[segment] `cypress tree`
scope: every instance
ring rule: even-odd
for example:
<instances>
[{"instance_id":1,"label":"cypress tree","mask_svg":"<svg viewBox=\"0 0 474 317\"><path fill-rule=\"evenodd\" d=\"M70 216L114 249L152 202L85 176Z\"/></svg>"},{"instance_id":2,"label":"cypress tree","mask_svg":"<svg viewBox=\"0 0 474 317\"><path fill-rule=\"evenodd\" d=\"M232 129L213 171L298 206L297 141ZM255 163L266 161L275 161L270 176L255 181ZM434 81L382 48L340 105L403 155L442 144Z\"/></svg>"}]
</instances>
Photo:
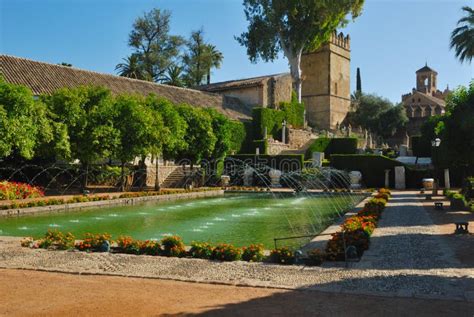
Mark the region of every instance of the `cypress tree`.
<instances>
[{"instance_id":1,"label":"cypress tree","mask_svg":"<svg viewBox=\"0 0 474 317\"><path fill-rule=\"evenodd\" d=\"M360 93L362 92L361 81L360 68L357 68L357 78L356 87L356 91Z\"/></svg>"}]
</instances>

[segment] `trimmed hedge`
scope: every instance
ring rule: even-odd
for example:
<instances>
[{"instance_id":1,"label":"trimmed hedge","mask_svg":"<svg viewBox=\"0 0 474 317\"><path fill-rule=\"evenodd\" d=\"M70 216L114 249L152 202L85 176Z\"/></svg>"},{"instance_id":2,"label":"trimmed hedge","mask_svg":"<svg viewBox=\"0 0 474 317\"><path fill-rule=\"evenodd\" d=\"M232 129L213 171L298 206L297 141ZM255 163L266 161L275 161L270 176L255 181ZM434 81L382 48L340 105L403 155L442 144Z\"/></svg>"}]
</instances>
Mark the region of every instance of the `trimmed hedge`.
<instances>
[{"instance_id":1,"label":"trimmed hedge","mask_svg":"<svg viewBox=\"0 0 474 317\"><path fill-rule=\"evenodd\" d=\"M306 152L305 157L309 160L312 156L312 152L324 152L327 159L329 159L332 154L357 154L357 148L358 138L333 138L321 137L316 139Z\"/></svg>"},{"instance_id":2,"label":"trimmed hedge","mask_svg":"<svg viewBox=\"0 0 474 317\"><path fill-rule=\"evenodd\" d=\"M267 134L276 139L280 139L283 121L286 120L287 123L295 128L300 128L304 126L304 103L298 103L295 93L294 95L293 93L291 102L281 102L279 105L279 109L275 109L260 107L253 108L252 113L253 121L253 139L263 139L265 127L267 128Z\"/></svg>"},{"instance_id":3,"label":"trimmed hedge","mask_svg":"<svg viewBox=\"0 0 474 317\"><path fill-rule=\"evenodd\" d=\"M390 184L394 184L394 166L403 166L404 164L395 160L379 155L365 154L359 155L355 154L351 155L333 154L331 157L331 166L337 169L341 169L350 171L354 170L362 172L362 182L368 187L383 187L385 179L385 170L388 169L393 170L390 174Z\"/></svg>"},{"instance_id":4,"label":"trimmed hedge","mask_svg":"<svg viewBox=\"0 0 474 317\"><path fill-rule=\"evenodd\" d=\"M259 153L262 154L267 154L268 152L268 141L266 140L254 140L253 143L254 149L253 153L256 153L256 149L259 148Z\"/></svg>"},{"instance_id":5,"label":"trimmed hedge","mask_svg":"<svg viewBox=\"0 0 474 317\"><path fill-rule=\"evenodd\" d=\"M303 155L299 154L279 155L270 155L241 154L237 155L233 155L229 156L225 159L225 170L228 171L237 165L242 161L253 166L260 165L266 165L272 168L284 171L298 171L302 169L304 165Z\"/></svg>"}]
</instances>

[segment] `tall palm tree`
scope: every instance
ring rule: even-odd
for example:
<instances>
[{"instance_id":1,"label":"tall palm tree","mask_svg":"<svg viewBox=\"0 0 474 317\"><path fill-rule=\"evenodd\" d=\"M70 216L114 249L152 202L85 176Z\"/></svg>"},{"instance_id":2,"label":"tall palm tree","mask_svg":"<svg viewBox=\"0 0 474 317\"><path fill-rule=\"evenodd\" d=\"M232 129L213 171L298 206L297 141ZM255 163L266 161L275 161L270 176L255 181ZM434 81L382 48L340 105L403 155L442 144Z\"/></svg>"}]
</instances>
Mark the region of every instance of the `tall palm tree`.
<instances>
[{"instance_id":1,"label":"tall palm tree","mask_svg":"<svg viewBox=\"0 0 474 317\"><path fill-rule=\"evenodd\" d=\"M451 35L451 48L454 48L456 57L462 62L466 61L470 63L474 55L474 9L465 5L462 9L467 15L461 18L458 22L458 27L454 29Z\"/></svg>"},{"instance_id":2,"label":"tall palm tree","mask_svg":"<svg viewBox=\"0 0 474 317\"><path fill-rule=\"evenodd\" d=\"M208 69L207 78L207 84L210 84L211 68L220 68L221 64L223 60L223 56L222 52L218 51L216 47L213 45L209 44L207 47L207 53L209 57L210 61L210 64Z\"/></svg>"},{"instance_id":3,"label":"tall palm tree","mask_svg":"<svg viewBox=\"0 0 474 317\"><path fill-rule=\"evenodd\" d=\"M168 85L180 87L184 87L183 72L183 68L177 65L170 65L172 66L168 67L166 73L161 80L162 83Z\"/></svg>"},{"instance_id":4,"label":"tall palm tree","mask_svg":"<svg viewBox=\"0 0 474 317\"><path fill-rule=\"evenodd\" d=\"M121 77L125 77L137 79L146 80L148 76L146 76L140 57L136 54L132 54L128 57L123 59L123 62L116 65L115 69Z\"/></svg>"}]
</instances>

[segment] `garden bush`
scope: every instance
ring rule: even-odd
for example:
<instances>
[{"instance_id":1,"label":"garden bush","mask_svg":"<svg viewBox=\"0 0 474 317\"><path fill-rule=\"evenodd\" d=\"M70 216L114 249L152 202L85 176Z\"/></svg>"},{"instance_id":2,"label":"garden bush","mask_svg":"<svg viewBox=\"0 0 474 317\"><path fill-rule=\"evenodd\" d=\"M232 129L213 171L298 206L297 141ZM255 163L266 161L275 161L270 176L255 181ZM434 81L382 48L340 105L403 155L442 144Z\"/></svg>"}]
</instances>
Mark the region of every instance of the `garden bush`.
<instances>
[{"instance_id":1,"label":"garden bush","mask_svg":"<svg viewBox=\"0 0 474 317\"><path fill-rule=\"evenodd\" d=\"M450 199L451 205L451 209L456 210L465 210L468 206L468 204L466 198L460 193L456 193L452 195Z\"/></svg>"},{"instance_id":2,"label":"garden bush","mask_svg":"<svg viewBox=\"0 0 474 317\"><path fill-rule=\"evenodd\" d=\"M121 253L132 254L140 254L140 244L138 240L134 240L132 237L128 236L121 236L115 241L117 245L117 251Z\"/></svg>"},{"instance_id":3,"label":"garden bush","mask_svg":"<svg viewBox=\"0 0 474 317\"><path fill-rule=\"evenodd\" d=\"M111 235L107 233L102 234L98 234L86 233L82 241L78 242L75 246L78 250L83 251L91 251L95 252L100 251L105 251L104 246L111 241Z\"/></svg>"},{"instance_id":4,"label":"garden bush","mask_svg":"<svg viewBox=\"0 0 474 317\"><path fill-rule=\"evenodd\" d=\"M162 251L161 248L160 243L156 241L152 240L147 240L139 242L139 254L149 255L154 256L160 255Z\"/></svg>"},{"instance_id":5,"label":"garden bush","mask_svg":"<svg viewBox=\"0 0 474 317\"><path fill-rule=\"evenodd\" d=\"M48 230L48 231L43 238L37 241L37 248L53 249L64 250L69 249L74 247L75 236L70 233L65 234L57 230Z\"/></svg>"},{"instance_id":6,"label":"garden bush","mask_svg":"<svg viewBox=\"0 0 474 317\"><path fill-rule=\"evenodd\" d=\"M259 262L263 260L264 258L264 246L261 244L251 244L250 246L242 248L242 260L252 262Z\"/></svg>"},{"instance_id":7,"label":"garden bush","mask_svg":"<svg viewBox=\"0 0 474 317\"><path fill-rule=\"evenodd\" d=\"M223 261L236 261L241 259L242 251L241 249L234 246L230 244L228 244L222 243L224 244L219 244L214 248L212 256L212 259Z\"/></svg>"},{"instance_id":8,"label":"garden bush","mask_svg":"<svg viewBox=\"0 0 474 317\"><path fill-rule=\"evenodd\" d=\"M293 251L286 247L280 247L282 248L277 248L271 251L270 257L269 258L270 262L275 263L289 265L294 263L295 259Z\"/></svg>"},{"instance_id":9,"label":"garden bush","mask_svg":"<svg viewBox=\"0 0 474 317\"><path fill-rule=\"evenodd\" d=\"M194 242L191 244L191 248L188 253L191 257L196 258L207 259L211 259L212 257L214 248L209 243L203 242Z\"/></svg>"},{"instance_id":10,"label":"garden bush","mask_svg":"<svg viewBox=\"0 0 474 317\"><path fill-rule=\"evenodd\" d=\"M305 260L305 264L309 266L319 266L323 263L327 256L325 252L319 249L312 249L314 250L310 250L307 254L307 258Z\"/></svg>"},{"instance_id":11,"label":"garden bush","mask_svg":"<svg viewBox=\"0 0 474 317\"><path fill-rule=\"evenodd\" d=\"M168 236L166 237L161 240L161 244L163 247L163 255L171 257L180 257L185 255L185 247L181 237L174 235L176 236Z\"/></svg>"}]
</instances>

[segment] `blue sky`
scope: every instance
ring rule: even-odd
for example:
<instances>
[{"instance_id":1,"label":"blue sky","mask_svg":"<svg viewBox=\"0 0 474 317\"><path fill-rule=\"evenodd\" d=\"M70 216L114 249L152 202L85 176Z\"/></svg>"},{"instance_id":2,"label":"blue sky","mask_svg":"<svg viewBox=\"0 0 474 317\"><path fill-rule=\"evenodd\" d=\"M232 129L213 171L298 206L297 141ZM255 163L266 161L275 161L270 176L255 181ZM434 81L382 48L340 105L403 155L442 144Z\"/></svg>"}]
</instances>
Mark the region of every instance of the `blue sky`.
<instances>
[{"instance_id":1,"label":"blue sky","mask_svg":"<svg viewBox=\"0 0 474 317\"><path fill-rule=\"evenodd\" d=\"M53 63L68 62L76 67L106 73L114 73L115 65L131 52L127 40L134 18L153 8L169 9L172 13L171 33L188 37L191 31L203 27L208 40L224 53L224 65L213 73L212 81L221 81L289 71L286 60L281 58L273 63L250 64L245 49L234 40L234 36L244 31L247 27L241 0L48 0L0 0L0 53ZM355 89L355 72L357 67L361 67L363 91L376 93L399 103L401 94L410 92L415 83L415 71L426 63L437 71L439 88L467 85L474 76L474 64L460 64L449 49L449 35L462 13L461 7L472 3L462 0L366 0L363 15L342 31L350 33L352 39L351 90Z\"/></svg>"}]
</instances>

